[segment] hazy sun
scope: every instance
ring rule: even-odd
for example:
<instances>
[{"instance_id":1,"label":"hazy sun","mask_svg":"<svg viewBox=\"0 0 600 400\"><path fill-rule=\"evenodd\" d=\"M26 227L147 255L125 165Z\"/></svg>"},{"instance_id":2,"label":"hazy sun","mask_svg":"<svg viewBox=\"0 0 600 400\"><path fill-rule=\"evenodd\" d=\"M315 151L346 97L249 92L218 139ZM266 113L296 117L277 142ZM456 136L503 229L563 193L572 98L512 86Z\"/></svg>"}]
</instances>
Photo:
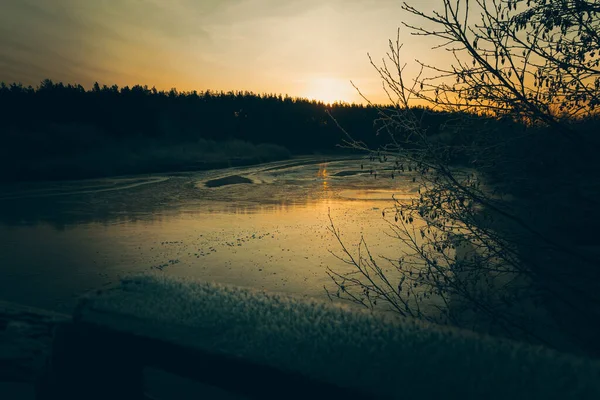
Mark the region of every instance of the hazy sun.
<instances>
[{"instance_id":1,"label":"hazy sun","mask_svg":"<svg viewBox=\"0 0 600 400\"><path fill-rule=\"evenodd\" d=\"M338 101L351 102L355 94L355 91L349 81L335 78L315 78L307 82L304 97L311 99L318 100L328 103L332 103Z\"/></svg>"}]
</instances>

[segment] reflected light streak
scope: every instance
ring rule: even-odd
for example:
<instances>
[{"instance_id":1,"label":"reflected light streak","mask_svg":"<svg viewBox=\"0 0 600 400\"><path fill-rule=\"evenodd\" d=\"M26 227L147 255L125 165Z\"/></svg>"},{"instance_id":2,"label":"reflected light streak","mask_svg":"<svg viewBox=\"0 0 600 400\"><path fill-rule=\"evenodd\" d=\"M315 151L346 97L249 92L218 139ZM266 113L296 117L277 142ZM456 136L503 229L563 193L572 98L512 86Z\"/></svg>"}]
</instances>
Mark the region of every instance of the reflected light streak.
<instances>
[{"instance_id":1,"label":"reflected light streak","mask_svg":"<svg viewBox=\"0 0 600 400\"><path fill-rule=\"evenodd\" d=\"M329 175L327 169L327 163L321 163L323 164L319 164L319 170L317 173L317 177L321 178L322 180L322 189L321 193L323 197L323 199L328 199L325 201L329 202L329 201L333 195L333 194L330 189L331 189L328 179L327 179Z\"/></svg>"}]
</instances>

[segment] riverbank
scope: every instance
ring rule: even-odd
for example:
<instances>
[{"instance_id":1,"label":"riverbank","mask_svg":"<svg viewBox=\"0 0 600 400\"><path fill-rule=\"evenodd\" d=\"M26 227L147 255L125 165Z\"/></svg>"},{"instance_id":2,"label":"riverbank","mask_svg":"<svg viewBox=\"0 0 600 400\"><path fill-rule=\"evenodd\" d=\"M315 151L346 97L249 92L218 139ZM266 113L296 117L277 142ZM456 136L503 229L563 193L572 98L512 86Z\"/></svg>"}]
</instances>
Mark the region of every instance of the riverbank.
<instances>
[{"instance_id":1,"label":"riverbank","mask_svg":"<svg viewBox=\"0 0 600 400\"><path fill-rule=\"evenodd\" d=\"M0 159L0 182L40 181L85 179L137 174L208 170L213 169L254 165L266 162L284 160L291 158L291 152L284 147L272 144L254 144L239 140L219 141L203 140L187 143L170 143L155 141L117 141L71 149L65 147L59 154L30 152L23 148L4 153Z\"/></svg>"}]
</instances>

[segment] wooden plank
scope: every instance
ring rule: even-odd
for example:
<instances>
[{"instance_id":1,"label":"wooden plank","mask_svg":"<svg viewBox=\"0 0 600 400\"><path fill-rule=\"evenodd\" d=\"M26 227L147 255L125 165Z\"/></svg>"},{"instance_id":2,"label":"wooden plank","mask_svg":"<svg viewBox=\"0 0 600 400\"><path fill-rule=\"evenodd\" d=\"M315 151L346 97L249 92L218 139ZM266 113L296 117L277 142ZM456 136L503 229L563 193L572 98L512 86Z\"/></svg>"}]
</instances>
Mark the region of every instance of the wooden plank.
<instances>
[{"instance_id":1,"label":"wooden plank","mask_svg":"<svg viewBox=\"0 0 600 400\"><path fill-rule=\"evenodd\" d=\"M367 313L358 313L332 306L248 290L158 276L129 277L120 287L97 294L82 301L71 324L65 324L63 334L57 337L53 354L53 369L60 386L73 388L65 398L90 397L89 388L98 388L90 395L108 395L119 387L133 399L143 391L142 369L145 365L152 366L254 398L308 398L312 397L361 398L369 396L385 398L463 398L600 399L600 362L559 353L551 350L406 319L392 321Z\"/></svg>"},{"instance_id":2,"label":"wooden plank","mask_svg":"<svg viewBox=\"0 0 600 400\"><path fill-rule=\"evenodd\" d=\"M94 324L81 322L61 326L56 337L52 361L52 380L58 391L54 391L54 396L63 399L76 399L84 395L86 399L101 399L113 396L116 390L123 398L136 399L144 393L142 372L145 366L154 367L249 398L261 399L308 398L318 395L332 398L363 399L370 397L365 394L325 382L316 381L296 373L282 370L247 359L204 351L171 341L127 332L121 332ZM96 388L93 392L88 388Z\"/></svg>"},{"instance_id":3,"label":"wooden plank","mask_svg":"<svg viewBox=\"0 0 600 400\"><path fill-rule=\"evenodd\" d=\"M57 324L71 320L69 316L35 308L18 304L0 301L0 382L18 382L33 383L41 376L47 358L50 352L53 332Z\"/></svg>"}]
</instances>

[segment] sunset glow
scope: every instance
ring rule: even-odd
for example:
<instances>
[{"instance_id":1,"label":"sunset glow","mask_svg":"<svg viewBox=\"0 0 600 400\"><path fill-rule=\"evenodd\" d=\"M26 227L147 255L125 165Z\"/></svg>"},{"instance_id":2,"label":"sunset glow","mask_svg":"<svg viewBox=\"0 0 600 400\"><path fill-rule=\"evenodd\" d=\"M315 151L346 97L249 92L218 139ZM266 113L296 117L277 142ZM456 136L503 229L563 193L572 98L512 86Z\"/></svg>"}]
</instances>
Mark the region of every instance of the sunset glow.
<instances>
[{"instance_id":1,"label":"sunset glow","mask_svg":"<svg viewBox=\"0 0 600 400\"><path fill-rule=\"evenodd\" d=\"M317 78L310 81L307 85L306 92L301 97L322 101L326 103L343 102L351 103L356 100L357 94L356 90L352 87L350 81L346 82L335 78Z\"/></svg>"},{"instance_id":2,"label":"sunset glow","mask_svg":"<svg viewBox=\"0 0 600 400\"><path fill-rule=\"evenodd\" d=\"M174 87L181 91L201 90L245 90L257 93L276 93L325 101L363 102L349 83L357 82L362 92L374 101L384 101L386 97L377 74L369 63L367 52L377 61L386 55L388 39L395 38L398 27L412 18L403 13L400 1L334 0L176 0L167 3L154 0L111 0L102 2L62 0L47 2L35 0L5 0L0 15L0 81L15 82L36 86L44 79L80 84L89 89L95 81L105 85L131 86L140 84L166 91ZM417 58L428 62L425 50L434 44L410 35L408 31L401 34L408 63ZM435 0L417 2L421 8L426 10L440 6Z\"/></svg>"}]
</instances>

